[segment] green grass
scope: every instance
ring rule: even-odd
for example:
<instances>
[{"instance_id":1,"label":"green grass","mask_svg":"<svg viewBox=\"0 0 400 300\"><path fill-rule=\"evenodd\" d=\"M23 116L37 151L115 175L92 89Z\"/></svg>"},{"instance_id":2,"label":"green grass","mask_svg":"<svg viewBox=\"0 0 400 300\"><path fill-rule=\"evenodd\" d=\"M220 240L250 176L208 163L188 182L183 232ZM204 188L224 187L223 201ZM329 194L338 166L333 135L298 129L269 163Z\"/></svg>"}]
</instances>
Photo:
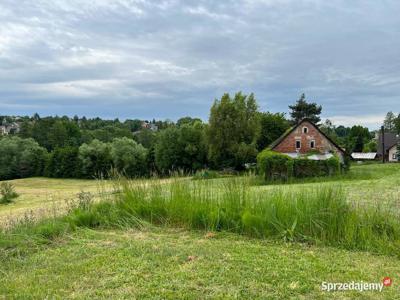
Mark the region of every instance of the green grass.
<instances>
[{"instance_id":1,"label":"green grass","mask_svg":"<svg viewBox=\"0 0 400 300\"><path fill-rule=\"evenodd\" d=\"M303 244L277 242L248 238L234 234L217 233L215 237L207 238L203 232L161 228L145 228L141 230L80 230L55 240L53 244L21 257L13 257L1 262L0 294L6 299L11 298L28 299L59 298L86 299L90 298L161 299L225 299L229 298L266 299L325 299L329 298L342 299L397 299L400 292L398 281L400 270L400 261L394 257L377 256L363 252L354 252L325 247L308 246ZM385 288L383 292L339 292L328 294L320 290L321 281L342 282L358 281L371 282L380 282L384 276L391 276L394 280L393 287Z\"/></svg>"},{"instance_id":2,"label":"green grass","mask_svg":"<svg viewBox=\"0 0 400 300\"><path fill-rule=\"evenodd\" d=\"M10 231L0 233L0 298L137 298L225 298L324 299L329 296L341 299L396 299L400 293L398 281L400 270L398 235L398 206L386 206L399 204L400 165L367 165L353 167L351 179L340 181L310 182L302 184L258 186L242 185L246 178L229 178L195 181L180 179L173 182L156 180L124 182L122 197L114 201L109 196L105 202L76 210L65 217L57 217L38 221L29 219ZM344 282L354 281L379 282L386 276L393 277L394 285L380 293L339 292L330 295L320 290L321 281ZM331 210L337 214L316 214L321 208ZM274 217L276 222L265 222L264 216ZM35 181L48 179L29 179L33 188ZM385 186L385 192L375 189ZM66 190L74 188L72 183ZM205 235L212 229L213 234Z\"/></svg>"},{"instance_id":3,"label":"green grass","mask_svg":"<svg viewBox=\"0 0 400 300\"><path fill-rule=\"evenodd\" d=\"M42 217L64 212L68 202L76 198L77 193L83 190L95 193L99 190L99 182L95 180L56 179L40 178L28 178L9 181L14 185L16 191L20 196L12 201L14 202L7 205L0 205L0 226L5 223L11 222L16 219L23 218L27 214Z\"/></svg>"}]
</instances>

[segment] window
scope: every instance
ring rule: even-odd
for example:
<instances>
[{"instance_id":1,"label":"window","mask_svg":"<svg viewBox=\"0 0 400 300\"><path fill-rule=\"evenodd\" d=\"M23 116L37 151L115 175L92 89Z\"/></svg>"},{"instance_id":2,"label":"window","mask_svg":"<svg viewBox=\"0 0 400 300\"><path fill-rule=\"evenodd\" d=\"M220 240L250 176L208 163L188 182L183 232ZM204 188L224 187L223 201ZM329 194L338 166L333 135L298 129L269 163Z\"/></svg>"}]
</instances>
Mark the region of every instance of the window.
<instances>
[{"instance_id":1,"label":"window","mask_svg":"<svg viewBox=\"0 0 400 300\"><path fill-rule=\"evenodd\" d=\"M313 139L310 143L310 148L314 149L315 147L315 142Z\"/></svg>"},{"instance_id":2,"label":"window","mask_svg":"<svg viewBox=\"0 0 400 300\"><path fill-rule=\"evenodd\" d=\"M307 134L308 132L308 127L303 127L303 133Z\"/></svg>"},{"instance_id":3,"label":"window","mask_svg":"<svg viewBox=\"0 0 400 300\"><path fill-rule=\"evenodd\" d=\"M396 152L395 154L394 152L392 157L394 161L395 159L396 161L397 157Z\"/></svg>"},{"instance_id":4,"label":"window","mask_svg":"<svg viewBox=\"0 0 400 300\"><path fill-rule=\"evenodd\" d=\"M296 149L300 149L301 147L301 141L300 140L296 140Z\"/></svg>"}]
</instances>

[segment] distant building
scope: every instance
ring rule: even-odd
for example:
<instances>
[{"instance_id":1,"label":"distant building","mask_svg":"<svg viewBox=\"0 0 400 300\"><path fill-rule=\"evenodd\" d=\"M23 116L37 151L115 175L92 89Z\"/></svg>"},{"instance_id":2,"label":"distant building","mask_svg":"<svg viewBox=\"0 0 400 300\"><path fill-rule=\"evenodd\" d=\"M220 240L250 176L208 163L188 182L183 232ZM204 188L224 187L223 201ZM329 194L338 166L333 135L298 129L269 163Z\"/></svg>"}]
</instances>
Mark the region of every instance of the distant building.
<instances>
[{"instance_id":1,"label":"distant building","mask_svg":"<svg viewBox=\"0 0 400 300\"><path fill-rule=\"evenodd\" d=\"M2 126L1 124L0 127L0 135L4 135L15 134L20 132L20 124L15 122L14 122L10 124L6 124L4 121Z\"/></svg>"},{"instance_id":2,"label":"distant building","mask_svg":"<svg viewBox=\"0 0 400 300\"><path fill-rule=\"evenodd\" d=\"M359 161L371 161L376 159L377 157L377 153L375 152L363 153L355 152L351 154L351 156L354 160Z\"/></svg>"},{"instance_id":3,"label":"distant building","mask_svg":"<svg viewBox=\"0 0 400 300\"><path fill-rule=\"evenodd\" d=\"M383 154L384 156L386 161L392 162L397 161L398 161L397 152L397 147L400 143L400 137L398 134L385 132L387 133L384 133L384 148L383 150L382 141L382 134L379 135L378 140L378 149L377 153L378 157L382 158Z\"/></svg>"},{"instance_id":4,"label":"distant building","mask_svg":"<svg viewBox=\"0 0 400 300\"><path fill-rule=\"evenodd\" d=\"M310 159L317 160L327 160L335 154L337 154L343 163L344 159L345 151L324 133L309 119L304 119L288 131L268 147L272 150L283 153L295 158L307 155L311 152L315 152L315 154L307 157Z\"/></svg>"},{"instance_id":5,"label":"distant building","mask_svg":"<svg viewBox=\"0 0 400 300\"><path fill-rule=\"evenodd\" d=\"M141 125L142 129L148 129L154 131L158 131L158 126L156 124L145 121L141 123L143 124Z\"/></svg>"},{"instance_id":6,"label":"distant building","mask_svg":"<svg viewBox=\"0 0 400 300\"><path fill-rule=\"evenodd\" d=\"M398 148L397 144L395 145L393 145L388 151L388 161L391 162L396 162L400 161L400 157L398 155Z\"/></svg>"}]
</instances>

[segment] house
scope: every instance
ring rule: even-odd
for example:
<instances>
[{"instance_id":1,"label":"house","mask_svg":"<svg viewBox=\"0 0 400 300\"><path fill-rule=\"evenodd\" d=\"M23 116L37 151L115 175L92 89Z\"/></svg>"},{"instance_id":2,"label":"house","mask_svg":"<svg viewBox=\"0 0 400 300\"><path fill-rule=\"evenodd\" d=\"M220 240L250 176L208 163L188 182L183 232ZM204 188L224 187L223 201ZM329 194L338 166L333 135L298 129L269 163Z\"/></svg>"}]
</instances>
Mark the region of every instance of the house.
<instances>
[{"instance_id":1,"label":"house","mask_svg":"<svg viewBox=\"0 0 400 300\"><path fill-rule=\"evenodd\" d=\"M391 162L396 162L400 161L400 157L398 155L398 146L399 145L395 144L388 150L388 161Z\"/></svg>"},{"instance_id":2,"label":"house","mask_svg":"<svg viewBox=\"0 0 400 300\"><path fill-rule=\"evenodd\" d=\"M314 154L308 157L309 159L318 160L327 160L335 154L337 154L341 162L344 162L345 151L323 132L310 120L306 118L301 121L295 126L290 129L268 147L272 150L289 155L293 158L304 156L314 152Z\"/></svg>"},{"instance_id":3,"label":"house","mask_svg":"<svg viewBox=\"0 0 400 300\"><path fill-rule=\"evenodd\" d=\"M157 131L158 130L158 126L156 124L145 121L141 123L143 124L141 125L142 129L148 129L153 131Z\"/></svg>"},{"instance_id":4,"label":"house","mask_svg":"<svg viewBox=\"0 0 400 300\"><path fill-rule=\"evenodd\" d=\"M388 132L384 132L384 148L383 150L382 139L382 134L379 135L378 140L378 149L377 153L380 158L384 155L386 161L392 162L397 161L398 161L397 152L397 147L400 143L400 136L397 134Z\"/></svg>"},{"instance_id":5,"label":"house","mask_svg":"<svg viewBox=\"0 0 400 300\"><path fill-rule=\"evenodd\" d=\"M7 127L3 125L1 125L0 128L0 135L8 135Z\"/></svg>"},{"instance_id":6,"label":"house","mask_svg":"<svg viewBox=\"0 0 400 300\"><path fill-rule=\"evenodd\" d=\"M6 135L18 133L20 132L20 124L15 122L11 123L12 124L7 124L3 122L3 125L0 125L0 135Z\"/></svg>"}]
</instances>

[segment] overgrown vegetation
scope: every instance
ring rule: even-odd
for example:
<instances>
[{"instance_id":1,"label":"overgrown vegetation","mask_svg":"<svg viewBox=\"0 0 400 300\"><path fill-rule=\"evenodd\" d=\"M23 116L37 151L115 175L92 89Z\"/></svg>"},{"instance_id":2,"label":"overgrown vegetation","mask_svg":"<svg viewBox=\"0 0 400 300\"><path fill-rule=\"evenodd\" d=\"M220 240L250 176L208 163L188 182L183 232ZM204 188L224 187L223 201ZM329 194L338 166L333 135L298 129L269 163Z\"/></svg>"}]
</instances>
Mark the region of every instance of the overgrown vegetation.
<instances>
[{"instance_id":1,"label":"overgrown vegetation","mask_svg":"<svg viewBox=\"0 0 400 300\"><path fill-rule=\"evenodd\" d=\"M116 187L116 199L93 204L86 195L82 195L78 205L66 217L42 221L37 225L23 225L14 230L31 236L31 241L36 236L41 241L48 241L64 233L78 227L99 228L122 228L141 227L146 223L211 231L225 231L262 238L271 238L294 242L302 242L369 251L392 255L400 252L400 220L397 213L382 207L358 206L347 203L345 194L340 187L334 185L317 188L307 188L294 190L277 188L266 193L252 189L252 177L227 179L191 181L177 178L171 183L167 184L160 180L142 181L131 181L120 179ZM20 249L19 243L27 244L24 240L10 239L6 233L0 239L12 249Z\"/></svg>"},{"instance_id":2,"label":"overgrown vegetation","mask_svg":"<svg viewBox=\"0 0 400 300\"><path fill-rule=\"evenodd\" d=\"M340 162L338 157L335 155L328 159L324 160L312 160L307 157L293 159L287 155L276 152L266 149L257 155L258 170L261 176L267 181L288 181L294 178L320 177L325 176L334 176L339 175L345 167Z\"/></svg>"},{"instance_id":3,"label":"overgrown vegetation","mask_svg":"<svg viewBox=\"0 0 400 300\"><path fill-rule=\"evenodd\" d=\"M17 199L19 195L16 192L14 187L11 183L7 182L2 182L0 185L0 196L1 194L0 200L0 204L8 204L12 202L16 197Z\"/></svg>"}]
</instances>

